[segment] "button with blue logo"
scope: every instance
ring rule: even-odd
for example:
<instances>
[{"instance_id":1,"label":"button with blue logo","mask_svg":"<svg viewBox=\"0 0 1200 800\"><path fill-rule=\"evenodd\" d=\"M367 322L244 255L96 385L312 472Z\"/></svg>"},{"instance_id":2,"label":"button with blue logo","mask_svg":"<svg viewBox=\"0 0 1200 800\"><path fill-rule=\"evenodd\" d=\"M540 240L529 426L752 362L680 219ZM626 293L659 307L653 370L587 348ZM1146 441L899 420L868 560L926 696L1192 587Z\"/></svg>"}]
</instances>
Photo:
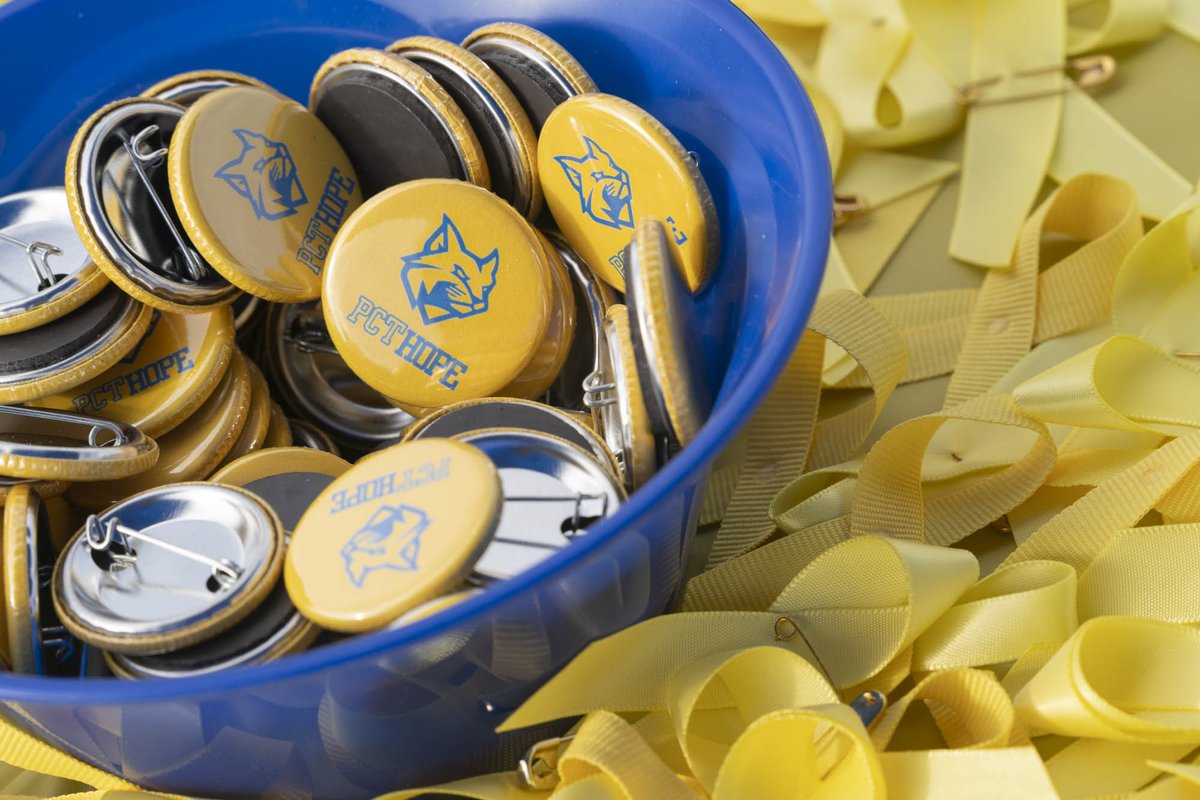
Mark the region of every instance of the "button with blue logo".
<instances>
[{"instance_id":1,"label":"button with blue logo","mask_svg":"<svg viewBox=\"0 0 1200 800\"><path fill-rule=\"evenodd\" d=\"M693 293L705 283L719 256L719 225L712 197L693 157L663 124L643 109L625 100L605 94L588 94L567 100L552 112L542 130L538 148L539 168L547 205L568 243L601 278L620 291L625 291L625 251L639 219L652 217L667 224L679 264Z\"/></svg>"},{"instance_id":2,"label":"button with blue logo","mask_svg":"<svg viewBox=\"0 0 1200 800\"><path fill-rule=\"evenodd\" d=\"M168 157L168 173L172 198L189 238L211 266L241 290L273 302L297 302L317 298L332 238L362 201L357 177L344 150L320 120L300 104L262 87L225 87L202 97L189 109L174 131Z\"/></svg>"},{"instance_id":3,"label":"button with blue logo","mask_svg":"<svg viewBox=\"0 0 1200 800\"><path fill-rule=\"evenodd\" d=\"M500 514L501 482L494 463L476 447L450 440L430 439L404 443L367 457L332 482L311 505L294 530L285 561L284 580L291 598L302 614L326 629L350 633L380 629L428 600L449 593L461 585L490 542Z\"/></svg>"},{"instance_id":4,"label":"button with blue logo","mask_svg":"<svg viewBox=\"0 0 1200 800\"><path fill-rule=\"evenodd\" d=\"M425 180L394 187L369 200L346 224L333 244L324 278L323 307L329 335L350 368L366 383L403 407L430 408L498 393L520 376L542 346L555 305L555 285L547 254L533 229L517 211L490 192L460 181Z\"/></svg>"},{"instance_id":5,"label":"button with blue logo","mask_svg":"<svg viewBox=\"0 0 1200 800\"><path fill-rule=\"evenodd\" d=\"M153 310L149 328L130 352L105 372L78 386L32 402L34 406L92 414L135 426L148 436L157 437L170 431L189 417L214 391L225 373L234 352L233 316L228 307L222 307L204 314L178 314Z\"/></svg>"}]
</instances>

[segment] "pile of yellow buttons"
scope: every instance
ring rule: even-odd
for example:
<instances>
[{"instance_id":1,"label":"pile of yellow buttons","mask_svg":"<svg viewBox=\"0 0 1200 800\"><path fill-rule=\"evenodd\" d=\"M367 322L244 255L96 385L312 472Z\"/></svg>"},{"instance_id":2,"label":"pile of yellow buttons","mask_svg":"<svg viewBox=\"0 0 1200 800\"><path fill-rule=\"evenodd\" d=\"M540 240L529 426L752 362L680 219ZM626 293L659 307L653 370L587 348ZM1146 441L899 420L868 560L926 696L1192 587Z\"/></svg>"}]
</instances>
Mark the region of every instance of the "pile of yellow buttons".
<instances>
[{"instance_id":1,"label":"pile of yellow buttons","mask_svg":"<svg viewBox=\"0 0 1200 800\"><path fill-rule=\"evenodd\" d=\"M694 158L659 121L624 99L602 94L578 62L557 43L525 25L498 23L478 29L459 44L424 36L333 54L315 73L306 107L251 77L213 69L175 76L96 110L77 132L65 162L65 185L0 199L0 272L12 277L0 297L0 403L0 433L7 624L0 632L0 659L14 670L45 675L179 677L270 660L340 636L410 623L536 565L605 517L695 435L713 405L690 304L719 259L719 233L714 203Z\"/></svg>"}]
</instances>

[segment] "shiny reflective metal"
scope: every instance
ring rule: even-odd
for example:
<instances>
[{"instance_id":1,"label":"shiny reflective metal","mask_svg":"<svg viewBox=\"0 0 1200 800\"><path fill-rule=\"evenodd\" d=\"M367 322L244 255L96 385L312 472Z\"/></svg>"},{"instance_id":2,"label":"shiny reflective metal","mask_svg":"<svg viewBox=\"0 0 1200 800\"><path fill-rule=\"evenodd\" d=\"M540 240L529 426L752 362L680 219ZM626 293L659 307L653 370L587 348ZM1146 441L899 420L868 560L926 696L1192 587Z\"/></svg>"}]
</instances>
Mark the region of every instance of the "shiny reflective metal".
<instances>
[{"instance_id":1,"label":"shiny reflective metal","mask_svg":"<svg viewBox=\"0 0 1200 800\"><path fill-rule=\"evenodd\" d=\"M294 446L327 452L336 455L340 455L340 450L335 442L322 430L310 422L289 417L288 422ZM380 446L390 446L395 442L389 441Z\"/></svg>"},{"instance_id":2,"label":"shiny reflective metal","mask_svg":"<svg viewBox=\"0 0 1200 800\"><path fill-rule=\"evenodd\" d=\"M88 545L93 551L106 554L112 563L109 569L116 570L135 566L138 562L137 551L132 542L139 542L163 549L180 557L208 567L211 571L211 577L221 589L230 589L242 575L242 568L228 559L214 559L197 550L178 545L124 525L114 516L109 516L103 525L97 516L93 514L87 518L85 525L85 538Z\"/></svg>"},{"instance_id":3,"label":"shiny reflective metal","mask_svg":"<svg viewBox=\"0 0 1200 800\"><path fill-rule=\"evenodd\" d=\"M606 322L602 324L602 335L597 344L597 356L599 367L583 381L583 405L594 412L599 433L614 456L628 489L632 484L632 459L633 443L632 404L633 400L625 390L627 374L636 374L637 365L625 364L611 324Z\"/></svg>"},{"instance_id":4,"label":"shiny reflective metal","mask_svg":"<svg viewBox=\"0 0 1200 800\"><path fill-rule=\"evenodd\" d=\"M96 463L123 461L144 452L151 445L146 436L134 426L71 412L6 405L0 405L0 454L9 457L25 457L63 462Z\"/></svg>"},{"instance_id":5,"label":"shiny reflective metal","mask_svg":"<svg viewBox=\"0 0 1200 800\"><path fill-rule=\"evenodd\" d=\"M602 367L598 343L603 339L603 324L608 308L617 302L616 291L599 279L558 233L548 233L547 237L556 249L571 278L574 290L577 323L571 348L563 368L549 391L549 401L554 405L571 409L584 409L584 383L588 376Z\"/></svg>"},{"instance_id":6,"label":"shiny reflective metal","mask_svg":"<svg viewBox=\"0 0 1200 800\"><path fill-rule=\"evenodd\" d=\"M446 407L414 423L405 438L448 438L475 431L491 429L525 429L540 432L563 439L589 452L602 464L614 471L618 469L611 451L595 431L566 412L538 402L511 398L487 398Z\"/></svg>"},{"instance_id":7,"label":"shiny reflective metal","mask_svg":"<svg viewBox=\"0 0 1200 800\"><path fill-rule=\"evenodd\" d=\"M283 532L267 506L249 493L215 484L183 483L147 490L94 516L63 552L54 579L55 599L66 625L83 639L118 652L162 653L196 640L195 633L206 628L218 615L227 616L261 585L283 548ZM238 616L244 618L253 608L245 607Z\"/></svg>"},{"instance_id":8,"label":"shiny reflective metal","mask_svg":"<svg viewBox=\"0 0 1200 800\"><path fill-rule=\"evenodd\" d=\"M190 242L174 208L167 183L166 157L169 140L185 111L180 105L144 98L116 106L91 127L80 146L78 176L82 210L103 252L122 273L144 290L164 300L185 305L211 305L233 299L240 291L210 267Z\"/></svg>"},{"instance_id":9,"label":"shiny reflective metal","mask_svg":"<svg viewBox=\"0 0 1200 800\"><path fill-rule=\"evenodd\" d=\"M454 438L478 447L492 459L498 469L505 497L498 526L491 542L475 566L471 581L477 584L510 578L534 566L584 533L590 525L616 512L625 499L625 493L610 472L588 452L562 439L543 433L531 431L491 430L462 434Z\"/></svg>"},{"instance_id":10,"label":"shiny reflective metal","mask_svg":"<svg viewBox=\"0 0 1200 800\"><path fill-rule=\"evenodd\" d=\"M79 273L92 262L72 224L64 190L60 186L27 191L0 198L0 240L5 246L0 247L0 318L36 308L59 298L79 285Z\"/></svg>"},{"instance_id":11,"label":"shiny reflective metal","mask_svg":"<svg viewBox=\"0 0 1200 800\"><path fill-rule=\"evenodd\" d=\"M333 133L348 155L360 180L363 196L367 198L391 186L420 178L447 178L470 181L467 155L441 110L411 84L396 74L370 63L348 63L331 70L312 91L310 109Z\"/></svg>"},{"instance_id":12,"label":"shiny reflective metal","mask_svg":"<svg viewBox=\"0 0 1200 800\"><path fill-rule=\"evenodd\" d=\"M273 385L288 408L295 414L314 422L340 442L353 448L364 447L368 449L380 443L395 440L414 421L411 415L393 406L356 376L332 347L322 346L328 339L319 302L299 304L275 305L269 311L265 328L267 363ZM302 446L328 449L305 442Z\"/></svg>"},{"instance_id":13,"label":"shiny reflective metal","mask_svg":"<svg viewBox=\"0 0 1200 800\"><path fill-rule=\"evenodd\" d=\"M295 609L281 581L264 602L247 617L232 628L208 640L170 653L140 656L114 653L109 656L109 662L118 676L129 678L183 678L210 674L235 667L268 662L304 649L314 640L319 630Z\"/></svg>"},{"instance_id":14,"label":"shiny reflective metal","mask_svg":"<svg viewBox=\"0 0 1200 800\"><path fill-rule=\"evenodd\" d=\"M574 740L576 736L570 735L540 741L534 744L518 763L518 777L523 787L530 790L541 791L553 790L561 780L557 770L562 746Z\"/></svg>"},{"instance_id":15,"label":"shiny reflective metal","mask_svg":"<svg viewBox=\"0 0 1200 800\"><path fill-rule=\"evenodd\" d=\"M492 191L510 203L524 216L529 216L534 196L534 176L524 168L520 144L510 120L485 84L477 79L459 63L441 53L409 46L390 51L410 60L430 73L460 107L480 141L488 165Z\"/></svg>"}]
</instances>

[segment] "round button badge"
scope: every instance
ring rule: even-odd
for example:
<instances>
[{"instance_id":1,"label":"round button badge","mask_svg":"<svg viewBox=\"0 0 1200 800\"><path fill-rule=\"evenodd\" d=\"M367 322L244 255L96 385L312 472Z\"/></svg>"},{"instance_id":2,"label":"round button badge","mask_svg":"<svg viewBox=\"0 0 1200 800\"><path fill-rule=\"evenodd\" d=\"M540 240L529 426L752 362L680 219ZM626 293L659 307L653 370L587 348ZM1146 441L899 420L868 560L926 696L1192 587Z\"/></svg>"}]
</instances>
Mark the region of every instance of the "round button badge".
<instances>
[{"instance_id":1,"label":"round button badge","mask_svg":"<svg viewBox=\"0 0 1200 800\"><path fill-rule=\"evenodd\" d=\"M344 150L322 122L304 107L266 88L233 87L206 94L187 111L173 133L167 160L172 199L190 238L209 264L234 285L251 294L274 302L296 302L318 298L329 244L345 220L362 202L358 179Z\"/></svg>"},{"instance_id":2,"label":"round button badge","mask_svg":"<svg viewBox=\"0 0 1200 800\"><path fill-rule=\"evenodd\" d=\"M476 55L501 75L522 103L536 131L540 131L552 110L571 97L598 91L595 83L578 61L556 41L540 31L521 24L501 22L480 27L467 36L461 45Z\"/></svg>"},{"instance_id":3,"label":"round button badge","mask_svg":"<svg viewBox=\"0 0 1200 800\"><path fill-rule=\"evenodd\" d=\"M34 401L35 406L92 414L133 425L149 436L157 437L171 430L192 414L215 390L225 372L233 353L233 319L229 308L222 307L207 313L186 315L153 310L148 330L128 354L102 374L66 391Z\"/></svg>"},{"instance_id":4,"label":"round button badge","mask_svg":"<svg viewBox=\"0 0 1200 800\"><path fill-rule=\"evenodd\" d=\"M254 86L262 88L270 88L255 78L240 73L224 70L208 69L186 72L172 76L152 85L142 92L142 96L176 103L185 107L189 107L202 97L217 90L234 86Z\"/></svg>"},{"instance_id":5,"label":"round button badge","mask_svg":"<svg viewBox=\"0 0 1200 800\"><path fill-rule=\"evenodd\" d=\"M515 95L498 74L474 54L445 40L427 36L416 36L400 40L389 46L388 50L409 60L426 70L446 89L462 111L478 137L488 164L491 189L529 219L535 219L543 206L536 160L537 138L529 119Z\"/></svg>"},{"instance_id":6,"label":"round button badge","mask_svg":"<svg viewBox=\"0 0 1200 800\"><path fill-rule=\"evenodd\" d=\"M53 580L54 604L64 625L84 642L116 652L139 654L164 653L211 638L253 613L278 582L284 550L284 531L270 507L253 495L238 488L205 483L181 483L145 491L90 517L57 562Z\"/></svg>"},{"instance_id":7,"label":"round button badge","mask_svg":"<svg viewBox=\"0 0 1200 800\"><path fill-rule=\"evenodd\" d=\"M108 279L92 261L73 226L64 190L56 187L32 190L0 198L0 335L32 329L63 316L92 298L108 284Z\"/></svg>"},{"instance_id":8,"label":"round button badge","mask_svg":"<svg viewBox=\"0 0 1200 800\"><path fill-rule=\"evenodd\" d=\"M459 181L425 180L394 187L369 200L343 228L334 243L324 276L323 309L330 337L350 367L364 382L403 407L429 408L497 393L520 375L544 341L554 303L554 284L547 254L532 228L512 207L488 191Z\"/></svg>"},{"instance_id":9,"label":"round button badge","mask_svg":"<svg viewBox=\"0 0 1200 800\"><path fill-rule=\"evenodd\" d=\"M335 479L351 469L351 464L330 453L301 447L283 447L262 450L242 457L227 464L211 476L210 481L244 488L267 502L277 514L286 531L294 530L302 516L327 486Z\"/></svg>"},{"instance_id":10,"label":"round button badge","mask_svg":"<svg viewBox=\"0 0 1200 800\"><path fill-rule=\"evenodd\" d=\"M562 371L570 352L576 329L576 306L573 286L564 264L555 248L541 232L534 230L543 247L553 286L553 305L546 332L541 344L523 371L507 386L498 393L503 396L530 399L543 397Z\"/></svg>"},{"instance_id":11,"label":"round button badge","mask_svg":"<svg viewBox=\"0 0 1200 800\"><path fill-rule=\"evenodd\" d=\"M448 92L422 67L395 54L367 48L354 48L331 56L316 73L310 90L309 107L344 145L362 180L364 196L369 197L394 185L423 178L447 178L468 181L488 189L491 184L487 161L477 136L468 119Z\"/></svg>"},{"instance_id":12,"label":"round button badge","mask_svg":"<svg viewBox=\"0 0 1200 800\"><path fill-rule=\"evenodd\" d=\"M626 481L627 488L637 488L652 476L657 467L656 443L637 366L637 355L633 345L629 312L625 305L617 304L608 309L602 328L604 336L600 352L601 368L589 376L585 383L585 404L592 409L597 428L618 460Z\"/></svg>"},{"instance_id":13,"label":"round button badge","mask_svg":"<svg viewBox=\"0 0 1200 800\"><path fill-rule=\"evenodd\" d=\"M0 406L0 474L12 478L51 481L93 481L134 475L152 466L160 456L157 443L132 426L75 413L13 406Z\"/></svg>"},{"instance_id":14,"label":"round button badge","mask_svg":"<svg viewBox=\"0 0 1200 800\"><path fill-rule=\"evenodd\" d=\"M459 587L489 542L498 520L501 503L500 479L492 461L475 447L449 440L433 439L402 443L364 459L329 485L303 516L294 531L286 558L284 575L288 591L300 612L321 626L340 632L360 632L384 627L410 609Z\"/></svg>"},{"instance_id":15,"label":"round button badge","mask_svg":"<svg viewBox=\"0 0 1200 800\"><path fill-rule=\"evenodd\" d=\"M565 238L600 277L622 292L625 287L624 253L639 219L649 217L664 221L691 291L696 292L710 275L719 254L719 225L712 196L694 160L670 131L646 111L625 100L601 93L574 97L553 110L540 136L538 155L546 201Z\"/></svg>"}]
</instances>

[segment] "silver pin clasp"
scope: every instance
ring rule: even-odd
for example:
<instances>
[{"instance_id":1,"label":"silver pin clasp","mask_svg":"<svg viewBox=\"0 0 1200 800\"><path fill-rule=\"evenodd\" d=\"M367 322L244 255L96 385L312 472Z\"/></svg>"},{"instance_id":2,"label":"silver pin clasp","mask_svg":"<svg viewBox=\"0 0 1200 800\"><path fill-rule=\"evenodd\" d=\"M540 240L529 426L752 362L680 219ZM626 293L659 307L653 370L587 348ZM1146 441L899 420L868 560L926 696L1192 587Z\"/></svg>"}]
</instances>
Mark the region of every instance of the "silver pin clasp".
<instances>
[{"instance_id":1,"label":"silver pin clasp","mask_svg":"<svg viewBox=\"0 0 1200 800\"><path fill-rule=\"evenodd\" d=\"M55 274L48 262L48 257L52 255L62 255L63 251L59 248L46 242L36 241L29 243L20 240L8 234L0 232L0 240L24 249L26 253L38 282L37 290L42 291L55 284L59 279Z\"/></svg>"},{"instance_id":2,"label":"silver pin clasp","mask_svg":"<svg viewBox=\"0 0 1200 800\"><path fill-rule=\"evenodd\" d=\"M184 558L211 568L213 578L221 588L229 588L241 577L242 569L226 560L218 560L147 534L124 525L115 517L110 518L102 525L96 515L92 514L86 519L86 541L93 551L103 551L113 560L113 569L118 570L137 562L137 554L128 541L132 539L153 545Z\"/></svg>"},{"instance_id":3,"label":"silver pin clasp","mask_svg":"<svg viewBox=\"0 0 1200 800\"><path fill-rule=\"evenodd\" d=\"M571 520L571 534L581 531L583 517L583 503L599 501L601 504L600 513L594 516L605 517L608 512L608 496L601 494L585 494L581 492L573 496L504 496L505 503L511 503L530 502L534 503L555 502L573 503L574 507L573 516ZM564 530L569 539L573 537Z\"/></svg>"},{"instance_id":4,"label":"silver pin clasp","mask_svg":"<svg viewBox=\"0 0 1200 800\"><path fill-rule=\"evenodd\" d=\"M197 282L207 277L208 269L177 225L173 215L167 208L145 168L159 166L167 156L169 150L165 147L153 148L147 139L160 133L159 125L151 124L141 130L131 138L119 131L123 146L131 158L131 162L140 181L146 190L161 218L169 229L183 260L188 277Z\"/></svg>"},{"instance_id":5,"label":"silver pin clasp","mask_svg":"<svg viewBox=\"0 0 1200 800\"><path fill-rule=\"evenodd\" d=\"M618 402L615 394L616 384L610 381L600 372L596 371L588 375L583 382L584 395L583 400L585 407L592 409L608 406Z\"/></svg>"},{"instance_id":6,"label":"silver pin clasp","mask_svg":"<svg viewBox=\"0 0 1200 800\"><path fill-rule=\"evenodd\" d=\"M85 426L89 428L87 442L90 447L112 447L124 445L127 440L120 426L112 421L99 418L81 418L75 415L37 408L27 408L22 406L0 405L0 414L8 414L50 420L67 424ZM112 440L102 441L100 437L105 432L112 434Z\"/></svg>"},{"instance_id":7,"label":"silver pin clasp","mask_svg":"<svg viewBox=\"0 0 1200 800\"><path fill-rule=\"evenodd\" d=\"M557 772L561 747L575 738L574 736L564 736L536 742L518 763L518 775L523 786L528 789L541 791L552 790L558 785L560 778Z\"/></svg>"},{"instance_id":8,"label":"silver pin clasp","mask_svg":"<svg viewBox=\"0 0 1200 800\"><path fill-rule=\"evenodd\" d=\"M289 327L284 336L284 341L305 353L324 353L336 355L340 355L333 343L328 331L323 325L307 323L302 317L298 319Z\"/></svg>"}]
</instances>

